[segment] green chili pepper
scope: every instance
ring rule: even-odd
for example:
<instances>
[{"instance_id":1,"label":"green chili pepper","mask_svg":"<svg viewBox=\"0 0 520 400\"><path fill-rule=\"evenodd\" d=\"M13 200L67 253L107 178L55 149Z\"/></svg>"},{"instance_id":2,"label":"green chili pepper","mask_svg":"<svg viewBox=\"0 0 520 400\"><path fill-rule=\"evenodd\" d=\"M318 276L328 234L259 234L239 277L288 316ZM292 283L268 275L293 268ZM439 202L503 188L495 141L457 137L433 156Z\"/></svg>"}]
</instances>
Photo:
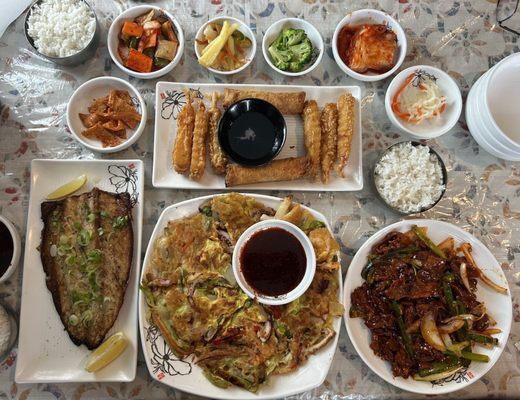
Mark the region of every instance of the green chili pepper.
<instances>
[{"instance_id":1,"label":"green chili pepper","mask_svg":"<svg viewBox=\"0 0 520 400\"><path fill-rule=\"evenodd\" d=\"M144 54L149 57L153 58L155 53L155 49L151 47L150 47L143 50L143 54Z\"/></svg>"},{"instance_id":2,"label":"green chili pepper","mask_svg":"<svg viewBox=\"0 0 520 400\"><path fill-rule=\"evenodd\" d=\"M469 339L476 342L486 344L491 344L497 346L498 344L498 339L484 335L472 332L468 332L468 339Z\"/></svg>"},{"instance_id":3,"label":"green chili pepper","mask_svg":"<svg viewBox=\"0 0 520 400\"><path fill-rule=\"evenodd\" d=\"M454 358L444 362L436 362L432 364L432 367L420 369L418 372L418 376L424 377L435 374L441 373L449 370L461 364L457 358Z\"/></svg>"},{"instance_id":4,"label":"green chili pepper","mask_svg":"<svg viewBox=\"0 0 520 400\"><path fill-rule=\"evenodd\" d=\"M462 350L460 354L461 354L461 358L465 359L466 360L480 362L489 362L489 358L487 355L476 353L474 353L469 350ZM455 356L455 353L452 352L448 350L447 351L443 353L450 356Z\"/></svg>"},{"instance_id":5,"label":"green chili pepper","mask_svg":"<svg viewBox=\"0 0 520 400\"><path fill-rule=\"evenodd\" d=\"M405 256L415 252L419 250L417 246L410 246L395 250L383 255L376 255L370 254L368 257L368 261L366 265L362 269L361 275L363 279L367 279L369 271L373 269L375 263L379 262L398 256Z\"/></svg>"},{"instance_id":6,"label":"green chili pepper","mask_svg":"<svg viewBox=\"0 0 520 400\"><path fill-rule=\"evenodd\" d=\"M446 259L447 258L444 252L436 245L433 242L417 225L413 225L412 230L415 234L422 242L426 244L429 249L435 254L442 258L442 259Z\"/></svg>"},{"instance_id":7,"label":"green chili pepper","mask_svg":"<svg viewBox=\"0 0 520 400\"><path fill-rule=\"evenodd\" d=\"M138 48L139 38L135 37L131 37L129 41L129 47L135 49L137 49Z\"/></svg>"},{"instance_id":8,"label":"green chili pepper","mask_svg":"<svg viewBox=\"0 0 520 400\"><path fill-rule=\"evenodd\" d=\"M170 60L162 58L156 57L154 57L154 65L158 67L162 68L166 66L170 63Z\"/></svg>"},{"instance_id":9,"label":"green chili pepper","mask_svg":"<svg viewBox=\"0 0 520 400\"><path fill-rule=\"evenodd\" d=\"M445 280L444 280L442 286L443 284L443 291L446 303L449 311L452 316L457 315L456 303L455 302L450 284Z\"/></svg>"},{"instance_id":10,"label":"green chili pepper","mask_svg":"<svg viewBox=\"0 0 520 400\"><path fill-rule=\"evenodd\" d=\"M409 335L406 330L402 316L401 310L399 305L394 299L391 304L391 307L396 317L397 321L406 350L411 359L413 356L413 349L411 340Z\"/></svg>"}]
</instances>

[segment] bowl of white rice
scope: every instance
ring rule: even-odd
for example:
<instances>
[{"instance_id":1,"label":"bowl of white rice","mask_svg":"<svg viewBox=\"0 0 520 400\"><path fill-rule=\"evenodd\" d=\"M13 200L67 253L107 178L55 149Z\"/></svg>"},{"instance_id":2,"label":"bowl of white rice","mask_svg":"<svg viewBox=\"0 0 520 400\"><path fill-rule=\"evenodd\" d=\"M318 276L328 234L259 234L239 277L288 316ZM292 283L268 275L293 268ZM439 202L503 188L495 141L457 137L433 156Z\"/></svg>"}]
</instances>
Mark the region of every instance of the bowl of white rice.
<instances>
[{"instance_id":1,"label":"bowl of white rice","mask_svg":"<svg viewBox=\"0 0 520 400\"><path fill-rule=\"evenodd\" d=\"M100 30L96 15L92 7L84 0L38 0L33 2L26 14L24 30L28 43L37 54L59 65L72 66L78 65L93 57L99 44Z\"/></svg>"},{"instance_id":2,"label":"bowl of white rice","mask_svg":"<svg viewBox=\"0 0 520 400\"><path fill-rule=\"evenodd\" d=\"M393 210L403 215L409 215L424 212L435 206L441 199L445 193L447 182L447 173L445 165L439 154L430 147L414 141L406 141L392 145L386 150L375 164L373 174L374 185L378 195L385 204Z\"/></svg>"}]
</instances>

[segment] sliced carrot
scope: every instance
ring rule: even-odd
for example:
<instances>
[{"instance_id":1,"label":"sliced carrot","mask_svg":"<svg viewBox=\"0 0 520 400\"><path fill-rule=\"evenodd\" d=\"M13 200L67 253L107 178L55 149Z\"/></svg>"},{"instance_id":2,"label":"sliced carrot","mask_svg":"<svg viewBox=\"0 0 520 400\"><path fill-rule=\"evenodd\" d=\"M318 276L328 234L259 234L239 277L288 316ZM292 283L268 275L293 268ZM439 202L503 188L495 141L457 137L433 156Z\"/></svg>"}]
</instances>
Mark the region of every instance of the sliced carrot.
<instances>
[{"instance_id":1,"label":"sliced carrot","mask_svg":"<svg viewBox=\"0 0 520 400\"><path fill-rule=\"evenodd\" d=\"M402 119L409 120L410 118L410 114L405 112L401 111L399 103L399 98L409 84L411 83L415 76L414 74L410 74L406 79L404 83L399 88L393 97L392 100L391 106L392 110L398 117Z\"/></svg>"},{"instance_id":2,"label":"sliced carrot","mask_svg":"<svg viewBox=\"0 0 520 400\"><path fill-rule=\"evenodd\" d=\"M127 67L135 71L144 73L151 72L153 64L153 59L145 55L134 49L130 49L129 57L128 58L126 64Z\"/></svg>"},{"instance_id":3,"label":"sliced carrot","mask_svg":"<svg viewBox=\"0 0 520 400\"><path fill-rule=\"evenodd\" d=\"M140 37L142 36L144 31L143 27L134 22L130 21L125 21L121 32L125 35L131 37Z\"/></svg>"}]
</instances>

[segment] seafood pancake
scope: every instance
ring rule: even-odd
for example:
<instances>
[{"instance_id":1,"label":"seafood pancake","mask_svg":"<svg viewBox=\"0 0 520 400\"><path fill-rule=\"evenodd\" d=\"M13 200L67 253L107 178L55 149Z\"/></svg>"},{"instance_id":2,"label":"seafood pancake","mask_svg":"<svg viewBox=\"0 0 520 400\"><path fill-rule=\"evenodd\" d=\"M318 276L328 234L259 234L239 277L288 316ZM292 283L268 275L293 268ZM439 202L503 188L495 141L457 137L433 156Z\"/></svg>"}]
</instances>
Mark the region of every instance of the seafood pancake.
<instances>
[{"instance_id":1,"label":"seafood pancake","mask_svg":"<svg viewBox=\"0 0 520 400\"><path fill-rule=\"evenodd\" d=\"M343 308L338 301L339 248L322 222L316 220L300 206L295 204L287 197L280 207L277 218L288 217L314 239L322 262L318 264L314 280L306 293L293 302L282 306L265 306L248 297L236 283L231 267L233 245L243 231L263 217L273 218L275 211L250 197L234 193L214 197L201 206L198 213L170 222L154 244L153 254L142 284L149 308L149 318L161 331L166 341L178 357L193 355L209 381L220 387L238 386L253 392L272 375L293 371L312 354L329 342L336 334L333 328L333 320L342 314Z\"/></svg>"}]
</instances>

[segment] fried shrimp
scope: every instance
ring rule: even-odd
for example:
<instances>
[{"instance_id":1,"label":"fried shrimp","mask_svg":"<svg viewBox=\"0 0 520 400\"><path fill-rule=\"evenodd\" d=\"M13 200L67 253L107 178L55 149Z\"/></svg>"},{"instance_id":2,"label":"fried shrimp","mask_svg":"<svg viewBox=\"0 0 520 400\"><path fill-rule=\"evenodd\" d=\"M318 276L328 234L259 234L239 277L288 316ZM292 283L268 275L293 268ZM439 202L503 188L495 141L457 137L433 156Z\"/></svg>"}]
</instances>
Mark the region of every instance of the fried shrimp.
<instances>
[{"instance_id":1,"label":"fried shrimp","mask_svg":"<svg viewBox=\"0 0 520 400\"><path fill-rule=\"evenodd\" d=\"M322 182L326 184L328 183L331 169L336 158L337 135L338 123L338 112L336 104L332 103L328 103L323 109L321 113L321 160Z\"/></svg>"},{"instance_id":2,"label":"fried shrimp","mask_svg":"<svg viewBox=\"0 0 520 400\"><path fill-rule=\"evenodd\" d=\"M178 115L177 124L177 132L172 154L173 162L173 166L176 172L182 174L187 171L190 165L195 115L191 100L191 94L189 90L185 90L186 99L186 103Z\"/></svg>"},{"instance_id":3,"label":"fried shrimp","mask_svg":"<svg viewBox=\"0 0 520 400\"><path fill-rule=\"evenodd\" d=\"M338 161L336 168L337 174L344 178L344 174L343 170L347 163L350 155L354 125L354 107L355 101L353 96L349 93L345 93L338 99L338 120L337 155Z\"/></svg>"},{"instance_id":4,"label":"fried shrimp","mask_svg":"<svg viewBox=\"0 0 520 400\"><path fill-rule=\"evenodd\" d=\"M191 161L189 178L195 180L200 180L204 173L206 160L206 146L205 146L208 129L208 114L202 101L201 100L195 118L192 149L191 154Z\"/></svg>"},{"instance_id":5,"label":"fried shrimp","mask_svg":"<svg viewBox=\"0 0 520 400\"><path fill-rule=\"evenodd\" d=\"M217 105L218 97L218 92L213 92L212 97L211 107L209 110L209 128L208 126L209 134L209 154L212 167L215 173L220 174L224 174L228 160L220 146L218 139L218 126L221 115L221 112Z\"/></svg>"},{"instance_id":6,"label":"fried shrimp","mask_svg":"<svg viewBox=\"0 0 520 400\"><path fill-rule=\"evenodd\" d=\"M303 117L304 129L305 146L310 162L309 176L314 180L319 173L321 137L320 116L318 107L316 101L310 100L305 103L305 105L302 116Z\"/></svg>"}]
</instances>

